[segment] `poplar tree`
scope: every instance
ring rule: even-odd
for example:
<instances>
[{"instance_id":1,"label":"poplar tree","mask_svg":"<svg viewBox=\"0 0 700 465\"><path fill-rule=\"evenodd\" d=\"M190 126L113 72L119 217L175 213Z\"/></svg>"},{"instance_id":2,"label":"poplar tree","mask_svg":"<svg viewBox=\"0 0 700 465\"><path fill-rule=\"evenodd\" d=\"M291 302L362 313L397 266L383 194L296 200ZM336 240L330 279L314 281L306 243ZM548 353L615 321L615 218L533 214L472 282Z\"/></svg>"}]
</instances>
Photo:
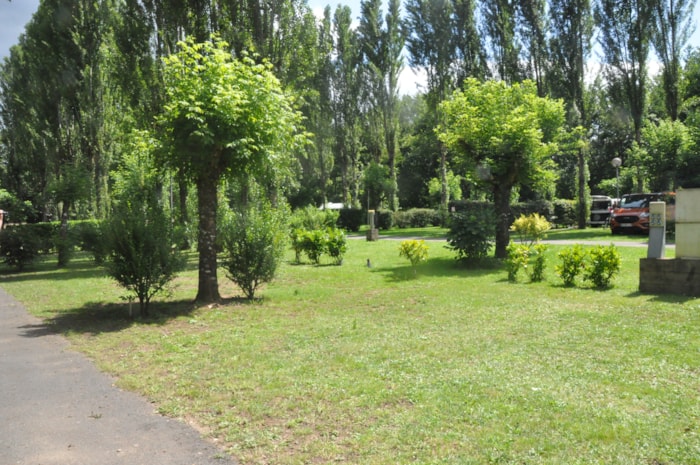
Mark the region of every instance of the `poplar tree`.
<instances>
[{"instance_id":1,"label":"poplar tree","mask_svg":"<svg viewBox=\"0 0 700 465\"><path fill-rule=\"evenodd\" d=\"M681 73L682 69L681 62L681 55L684 47L688 42L695 28L692 17L695 6L695 0L656 0L654 11L654 29L651 39L653 46L663 65L661 76L665 99L666 110L672 122L677 120L681 103L680 86Z\"/></svg>"}]
</instances>

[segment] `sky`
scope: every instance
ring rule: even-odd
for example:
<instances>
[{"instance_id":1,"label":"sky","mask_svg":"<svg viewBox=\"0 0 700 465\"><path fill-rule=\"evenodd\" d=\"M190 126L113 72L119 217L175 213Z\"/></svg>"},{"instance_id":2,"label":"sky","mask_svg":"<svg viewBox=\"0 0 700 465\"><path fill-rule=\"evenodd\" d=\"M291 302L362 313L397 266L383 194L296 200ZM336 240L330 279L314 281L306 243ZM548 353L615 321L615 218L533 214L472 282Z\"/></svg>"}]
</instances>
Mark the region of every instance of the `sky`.
<instances>
[{"instance_id":1,"label":"sky","mask_svg":"<svg viewBox=\"0 0 700 465\"><path fill-rule=\"evenodd\" d=\"M0 59L8 56L10 47L17 43L20 34L24 31L24 27L38 7L40 0L0 0ZM337 4L341 3L350 7L355 18L360 15L360 0L343 0L339 1L317 0L308 0L309 5L320 18L324 9L329 3L334 10ZM415 93L417 87L425 78L405 67L399 82L402 93ZM688 45L695 47L700 47L700 2L696 7L694 15L696 30Z\"/></svg>"}]
</instances>

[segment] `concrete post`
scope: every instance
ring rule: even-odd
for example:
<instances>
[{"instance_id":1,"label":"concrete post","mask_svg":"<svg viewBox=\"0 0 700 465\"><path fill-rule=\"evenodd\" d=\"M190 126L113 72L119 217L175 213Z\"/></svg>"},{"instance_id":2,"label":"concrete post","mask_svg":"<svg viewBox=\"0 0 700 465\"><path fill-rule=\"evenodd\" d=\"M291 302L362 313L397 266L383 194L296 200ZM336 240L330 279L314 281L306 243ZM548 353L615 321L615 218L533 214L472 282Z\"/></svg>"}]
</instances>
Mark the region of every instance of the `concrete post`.
<instances>
[{"instance_id":1,"label":"concrete post","mask_svg":"<svg viewBox=\"0 0 700 465\"><path fill-rule=\"evenodd\" d=\"M665 252L666 220L665 215L666 213L665 202L650 202L649 235L647 258L653 258L660 259L664 258Z\"/></svg>"}]
</instances>

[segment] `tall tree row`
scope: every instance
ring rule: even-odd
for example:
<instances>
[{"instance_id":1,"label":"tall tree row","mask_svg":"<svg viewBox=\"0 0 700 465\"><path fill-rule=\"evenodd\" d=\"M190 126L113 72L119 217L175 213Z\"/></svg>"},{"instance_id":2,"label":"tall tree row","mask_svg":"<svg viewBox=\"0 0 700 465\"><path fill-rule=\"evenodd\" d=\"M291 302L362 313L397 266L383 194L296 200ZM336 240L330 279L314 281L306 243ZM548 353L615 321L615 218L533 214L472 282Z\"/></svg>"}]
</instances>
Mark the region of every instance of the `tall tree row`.
<instances>
[{"instance_id":1,"label":"tall tree row","mask_svg":"<svg viewBox=\"0 0 700 465\"><path fill-rule=\"evenodd\" d=\"M645 141L645 126L655 123L647 115L690 123L691 106L683 103L694 85L683 74L695 0L403 0L363 0L355 13L345 6L327 7L322 17L315 17L306 0L101 0L45 0L0 70L2 187L36 207L31 220L76 216L105 217L110 209L109 171L118 164L125 145L123 135L135 128L149 128L164 106L163 59L177 51L177 43L189 36L201 42L215 35L228 43L232 57L250 56L257 62L267 61L283 86L294 94L312 141L297 153L297 171L286 179L285 189L295 205L340 201L348 206L401 209L398 198L427 203L430 179L439 180L441 207L446 209L450 198L449 180L461 176L466 195L484 195L432 129L442 121L438 105L471 78L501 80L513 84L532 79L539 96L564 99L570 134L577 127L578 141L556 155L559 176L556 195L584 200L587 191L610 178L609 159L622 156L625 181L634 165L635 188L641 189L659 152ZM187 222L187 201L194 186L175 171L173 197L180 222ZM410 106L401 106L400 74L416 73L426 77ZM551 197L551 191L537 192L525 184L514 191L522 198ZM660 63L659 86L647 74L655 62ZM593 37L598 37L602 56L593 57ZM399 116L408 109L419 109L421 115ZM599 80L593 58L602 58ZM420 175L407 172L420 166ZM692 165L679 155L678 163Z\"/></svg>"}]
</instances>

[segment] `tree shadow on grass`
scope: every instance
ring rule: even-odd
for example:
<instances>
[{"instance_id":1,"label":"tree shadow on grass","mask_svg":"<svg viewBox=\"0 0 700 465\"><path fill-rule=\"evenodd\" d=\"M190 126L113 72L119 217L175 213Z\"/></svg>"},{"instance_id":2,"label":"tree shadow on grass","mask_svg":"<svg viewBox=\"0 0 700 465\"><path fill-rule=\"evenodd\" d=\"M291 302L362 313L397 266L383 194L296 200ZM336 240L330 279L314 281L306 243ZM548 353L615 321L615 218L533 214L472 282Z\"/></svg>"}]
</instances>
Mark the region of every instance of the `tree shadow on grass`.
<instances>
[{"instance_id":1,"label":"tree shadow on grass","mask_svg":"<svg viewBox=\"0 0 700 465\"><path fill-rule=\"evenodd\" d=\"M698 297L670 294L659 294L647 293L639 291L628 293L626 297L631 297L631 298L644 296L648 297L651 302L673 303L682 304L686 303L693 300L697 300Z\"/></svg>"},{"instance_id":2,"label":"tree shadow on grass","mask_svg":"<svg viewBox=\"0 0 700 465\"><path fill-rule=\"evenodd\" d=\"M380 267L373 269L373 271L385 275L385 279L390 282L400 282L418 279L422 276L431 277L478 277L500 273L502 269L500 262L494 259L486 259L478 263L467 263L461 262L452 258L438 257L440 258L430 258L414 267L408 264L407 265L391 267Z\"/></svg>"},{"instance_id":3,"label":"tree shadow on grass","mask_svg":"<svg viewBox=\"0 0 700 465\"><path fill-rule=\"evenodd\" d=\"M7 283L22 282L37 280L66 281L66 280L107 277L106 271L103 265L96 263L88 254L81 252L64 267L58 268L55 256L45 256L38 260L27 265L25 269L21 271L8 267L4 265L0 266L0 283L7 282ZM187 259L182 272L197 270L198 266L197 258L194 253L187 253Z\"/></svg>"},{"instance_id":4,"label":"tree shadow on grass","mask_svg":"<svg viewBox=\"0 0 700 465\"><path fill-rule=\"evenodd\" d=\"M178 317L190 315L200 307L190 300L152 302L149 306L149 314L146 318L138 316L139 310L138 303L116 303L90 302L81 307L63 311L36 324L21 326L23 337L40 337L50 335L63 335L71 333L92 334L119 332L130 327L135 324L148 325L164 325L169 321Z\"/></svg>"},{"instance_id":5,"label":"tree shadow on grass","mask_svg":"<svg viewBox=\"0 0 700 465\"><path fill-rule=\"evenodd\" d=\"M60 268L53 262L47 260L43 260L38 262L27 265L25 269L21 271L3 266L0 270L0 283L4 282L9 283L20 282L24 282L36 280L43 280L62 281L76 279L94 278L99 277L106 276L104 269L93 262L83 260L70 262L68 266Z\"/></svg>"}]
</instances>

